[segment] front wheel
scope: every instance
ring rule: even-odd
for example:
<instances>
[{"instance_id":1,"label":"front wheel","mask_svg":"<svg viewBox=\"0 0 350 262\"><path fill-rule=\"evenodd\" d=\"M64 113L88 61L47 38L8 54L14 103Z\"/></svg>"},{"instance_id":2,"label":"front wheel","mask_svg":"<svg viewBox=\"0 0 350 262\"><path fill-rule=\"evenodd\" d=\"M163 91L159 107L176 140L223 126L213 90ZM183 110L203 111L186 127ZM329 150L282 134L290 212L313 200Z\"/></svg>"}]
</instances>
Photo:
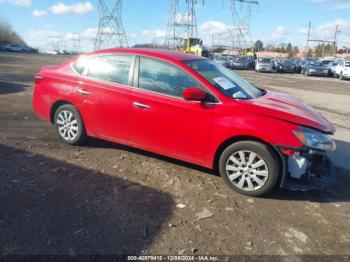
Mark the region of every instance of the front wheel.
<instances>
[{"instance_id":1,"label":"front wheel","mask_svg":"<svg viewBox=\"0 0 350 262\"><path fill-rule=\"evenodd\" d=\"M235 191L248 196L260 196L268 193L275 187L279 177L280 171L280 166L277 155L266 145L258 142L248 141L243 141L232 144L225 149L222 154L219 161L219 168L220 174L228 185Z\"/></svg>"},{"instance_id":2,"label":"front wheel","mask_svg":"<svg viewBox=\"0 0 350 262\"><path fill-rule=\"evenodd\" d=\"M69 104L66 104L59 107L55 113L54 121L54 125L58 135L65 142L71 145L79 145L83 143L86 138L86 133L84 124L80 114L78 110L74 106Z\"/></svg>"}]
</instances>

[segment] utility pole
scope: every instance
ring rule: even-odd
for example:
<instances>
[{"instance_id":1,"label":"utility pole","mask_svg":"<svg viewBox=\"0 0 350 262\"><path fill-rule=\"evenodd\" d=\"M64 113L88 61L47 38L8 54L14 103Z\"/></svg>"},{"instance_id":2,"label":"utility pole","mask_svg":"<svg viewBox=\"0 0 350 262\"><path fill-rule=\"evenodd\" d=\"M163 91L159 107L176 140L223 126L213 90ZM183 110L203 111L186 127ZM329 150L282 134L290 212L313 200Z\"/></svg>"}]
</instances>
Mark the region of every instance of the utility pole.
<instances>
[{"instance_id":1,"label":"utility pole","mask_svg":"<svg viewBox=\"0 0 350 262\"><path fill-rule=\"evenodd\" d=\"M335 57L337 49L338 34L340 33L339 29L337 28L339 27L337 23L334 37L333 50L333 57Z\"/></svg>"},{"instance_id":2,"label":"utility pole","mask_svg":"<svg viewBox=\"0 0 350 262\"><path fill-rule=\"evenodd\" d=\"M233 21L232 44L232 48L237 48L241 50L248 47L250 48L253 46L250 29L250 25L252 10L253 6L258 6L259 2L256 0L231 0L231 13Z\"/></svg>"},{"instance_id":3,"label":"utility pole","mask_svg":"<svg viewBox=\"0 0 350 262\"><path fill-rule=\"evenodd\" d=\"M128 47L128 43L126 35L124 29L121 17L122 9L122 0L116 0L114 5L112 9L110 9L105 0L97 0L100 17L99 22L98 30L95 42L95 51L103 48L112 47Z\"/></svg>"},{"instance_id":4,"label":"utility pole","mask_svg":"<svg viewBox=\"0 0 350 262\"><path fill-rule=\"evenodd\" d=\"M81 51L81 47L80 34L76 32L73 32L72 35L73 47L73 51L77 53L80 53Z\"/></svg>"},{"instance_id":5,"label":"utility pole","mask_svg":"<svg viewBox=\"0 0 350 262\"><path fill-rule=\"evenodd\" d=\"M310 20L308 28L307 43L307 51L309 47L310 32L311 28L311 22Z\"/></svg>"},{"instance_id":6,"label":"utility pole","mask_svg":"<svg viewBox=\"0 0 350 262\"><path fill-rule=\"evenodd\" d=\"M175 49L180 46L181 46L181 42L185 39L192 38L197 38L198 36L197 24L196 13L196 8L197 0L185 0L183 4L183 0L170 0L171 5L171 9L170 13L169 20L167 27L166 41L165 46L170 49ZM203 0L203 5L205 1Z\"/></svg>"},{"instance_id":7,"label":"utility pole","mask_svg":"<svg viewBox=\"0 0 350 262\"><path fill-rule=\"evenodd\" d=\"M332 44L333 46L333 56L335 57L337 42L338 36L340 32L339 27L337 24L336 26L334 38L333 40L329 40L313 38L311 36L311 22L309 22L309 25L307 39L307 48L309 48L310 42L314 42L321 43L322 45L322 57L324 56L325 46L326 42L328 44Z\"/></svg>"}]
</instances>

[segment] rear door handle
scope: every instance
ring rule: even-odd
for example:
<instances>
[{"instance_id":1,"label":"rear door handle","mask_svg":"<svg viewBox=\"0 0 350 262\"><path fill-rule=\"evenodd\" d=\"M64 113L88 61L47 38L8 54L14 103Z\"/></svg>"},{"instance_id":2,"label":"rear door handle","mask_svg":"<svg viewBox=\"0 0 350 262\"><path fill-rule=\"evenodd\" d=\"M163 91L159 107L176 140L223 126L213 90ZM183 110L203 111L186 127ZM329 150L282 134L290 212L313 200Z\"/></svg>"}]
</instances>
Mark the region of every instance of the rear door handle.
<instances>
[{"instance_id":1,"label":"rear door handle","mask_svg":"<svg viewBox=\"0 0 350 262\"><path fill-rule=\"evenodd\" d=\"M92 94L88 92L81 89L78 89L77 92L78 93L82 95L85 95L88 96Z\"/></svg>"},{"instance_id":2,"label":"rear door handle","mask_svg":"<svg viewBox=\"0 0 350 262\"><path fill-rule=\"evenodd\" d=\"M133 105L138 108L142 109L147 110L151 108L150 106L146 105L136 102L134 102Z\"/></svg>"}]
</instances>

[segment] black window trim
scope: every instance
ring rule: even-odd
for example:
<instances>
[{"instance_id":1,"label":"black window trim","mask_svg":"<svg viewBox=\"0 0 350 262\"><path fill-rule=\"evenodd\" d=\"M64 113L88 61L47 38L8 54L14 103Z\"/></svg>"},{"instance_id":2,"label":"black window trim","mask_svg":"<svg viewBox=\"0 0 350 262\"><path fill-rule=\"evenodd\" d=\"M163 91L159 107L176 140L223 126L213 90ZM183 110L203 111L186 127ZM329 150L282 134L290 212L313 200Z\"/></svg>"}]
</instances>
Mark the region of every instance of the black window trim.
<instances>
[{"instance_id":1,"label":"black window trim","mask_svg":"<svg viewBox=\"0 0 350 262\"><path fill-rule=\"evenodd\" d=\"M221 100L215 95L199 80L197 78L174 63L170 61L155 57L151 56L143 55L136 55L135 67L134 68L133 86L137 89L145 92L159 95L177 99L179 100L186 101L183 97L173 96L158 92L140 88L139 85L139 81L140 61L140 57L145 58L156 61L164 62L176 67L178 69L182 71L191 77L197 82L201 85L201 87L205 89L206 92L214 97L217 101L218 102L205 102L208 104L222 104ZM197 102L195 101L189 101L192 102Z\"/></svg>"}]
</instances>

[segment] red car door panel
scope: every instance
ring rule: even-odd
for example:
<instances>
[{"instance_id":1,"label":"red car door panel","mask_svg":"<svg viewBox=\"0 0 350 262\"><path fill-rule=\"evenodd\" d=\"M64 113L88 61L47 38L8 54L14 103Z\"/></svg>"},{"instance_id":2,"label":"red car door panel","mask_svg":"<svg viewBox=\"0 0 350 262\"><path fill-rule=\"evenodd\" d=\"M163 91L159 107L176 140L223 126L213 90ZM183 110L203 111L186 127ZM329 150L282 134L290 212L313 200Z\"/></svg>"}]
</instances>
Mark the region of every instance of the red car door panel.
<instances>
[{"instance_id":1,"label":"red car door panel","mask_svg":"<svg viewBox=\"0 0 350 262\"><path fill-rule=\"evenodd\" d=\"M97 137L118 142L129 142L130 126L131 92L131 88L119 86L111 83L104 83L92 80L84 80L84 82L79 84L78 90L83 91L79 95L82 97L83 101L82 105L85 118L85 122L87 122L90 128L90 131ZM90 93L86 96L83 92Z\"/></svg>"},{"instance_id":2,"label":"red car door panel","mask_svg":"<svg viewBox=\"0 0 350 262\"><path fill-rule=\"evenodd\" d=\"M94 57L92 60L86 60L87 67L84 73L87 77L82 77L80 82L78 82L77 95L81 97L82 111L90 131L94 136L108 140L125 143L129 142L130 127L131 99L132 88L130 87L132 79L132 69L134 64L135 56L127 55L107 55Z\"/></svg>"},{"instance_id":3,"label":"red car door panel","mask_svg":"<svg viewBox=\"0 0 350 262\"><path fill-rule=\"evenodd\" d=\"M211 130L210 131L212 117L212 113L210 108L198 103L156 94L141 90L134 90L133 95L132 124L132 132L130 139L136 146L158 153L164 154L179 159L186 161L191 161L199 164L204 162L207 157L205 147L207 147Z\"/></svg>"}]
</instances>

